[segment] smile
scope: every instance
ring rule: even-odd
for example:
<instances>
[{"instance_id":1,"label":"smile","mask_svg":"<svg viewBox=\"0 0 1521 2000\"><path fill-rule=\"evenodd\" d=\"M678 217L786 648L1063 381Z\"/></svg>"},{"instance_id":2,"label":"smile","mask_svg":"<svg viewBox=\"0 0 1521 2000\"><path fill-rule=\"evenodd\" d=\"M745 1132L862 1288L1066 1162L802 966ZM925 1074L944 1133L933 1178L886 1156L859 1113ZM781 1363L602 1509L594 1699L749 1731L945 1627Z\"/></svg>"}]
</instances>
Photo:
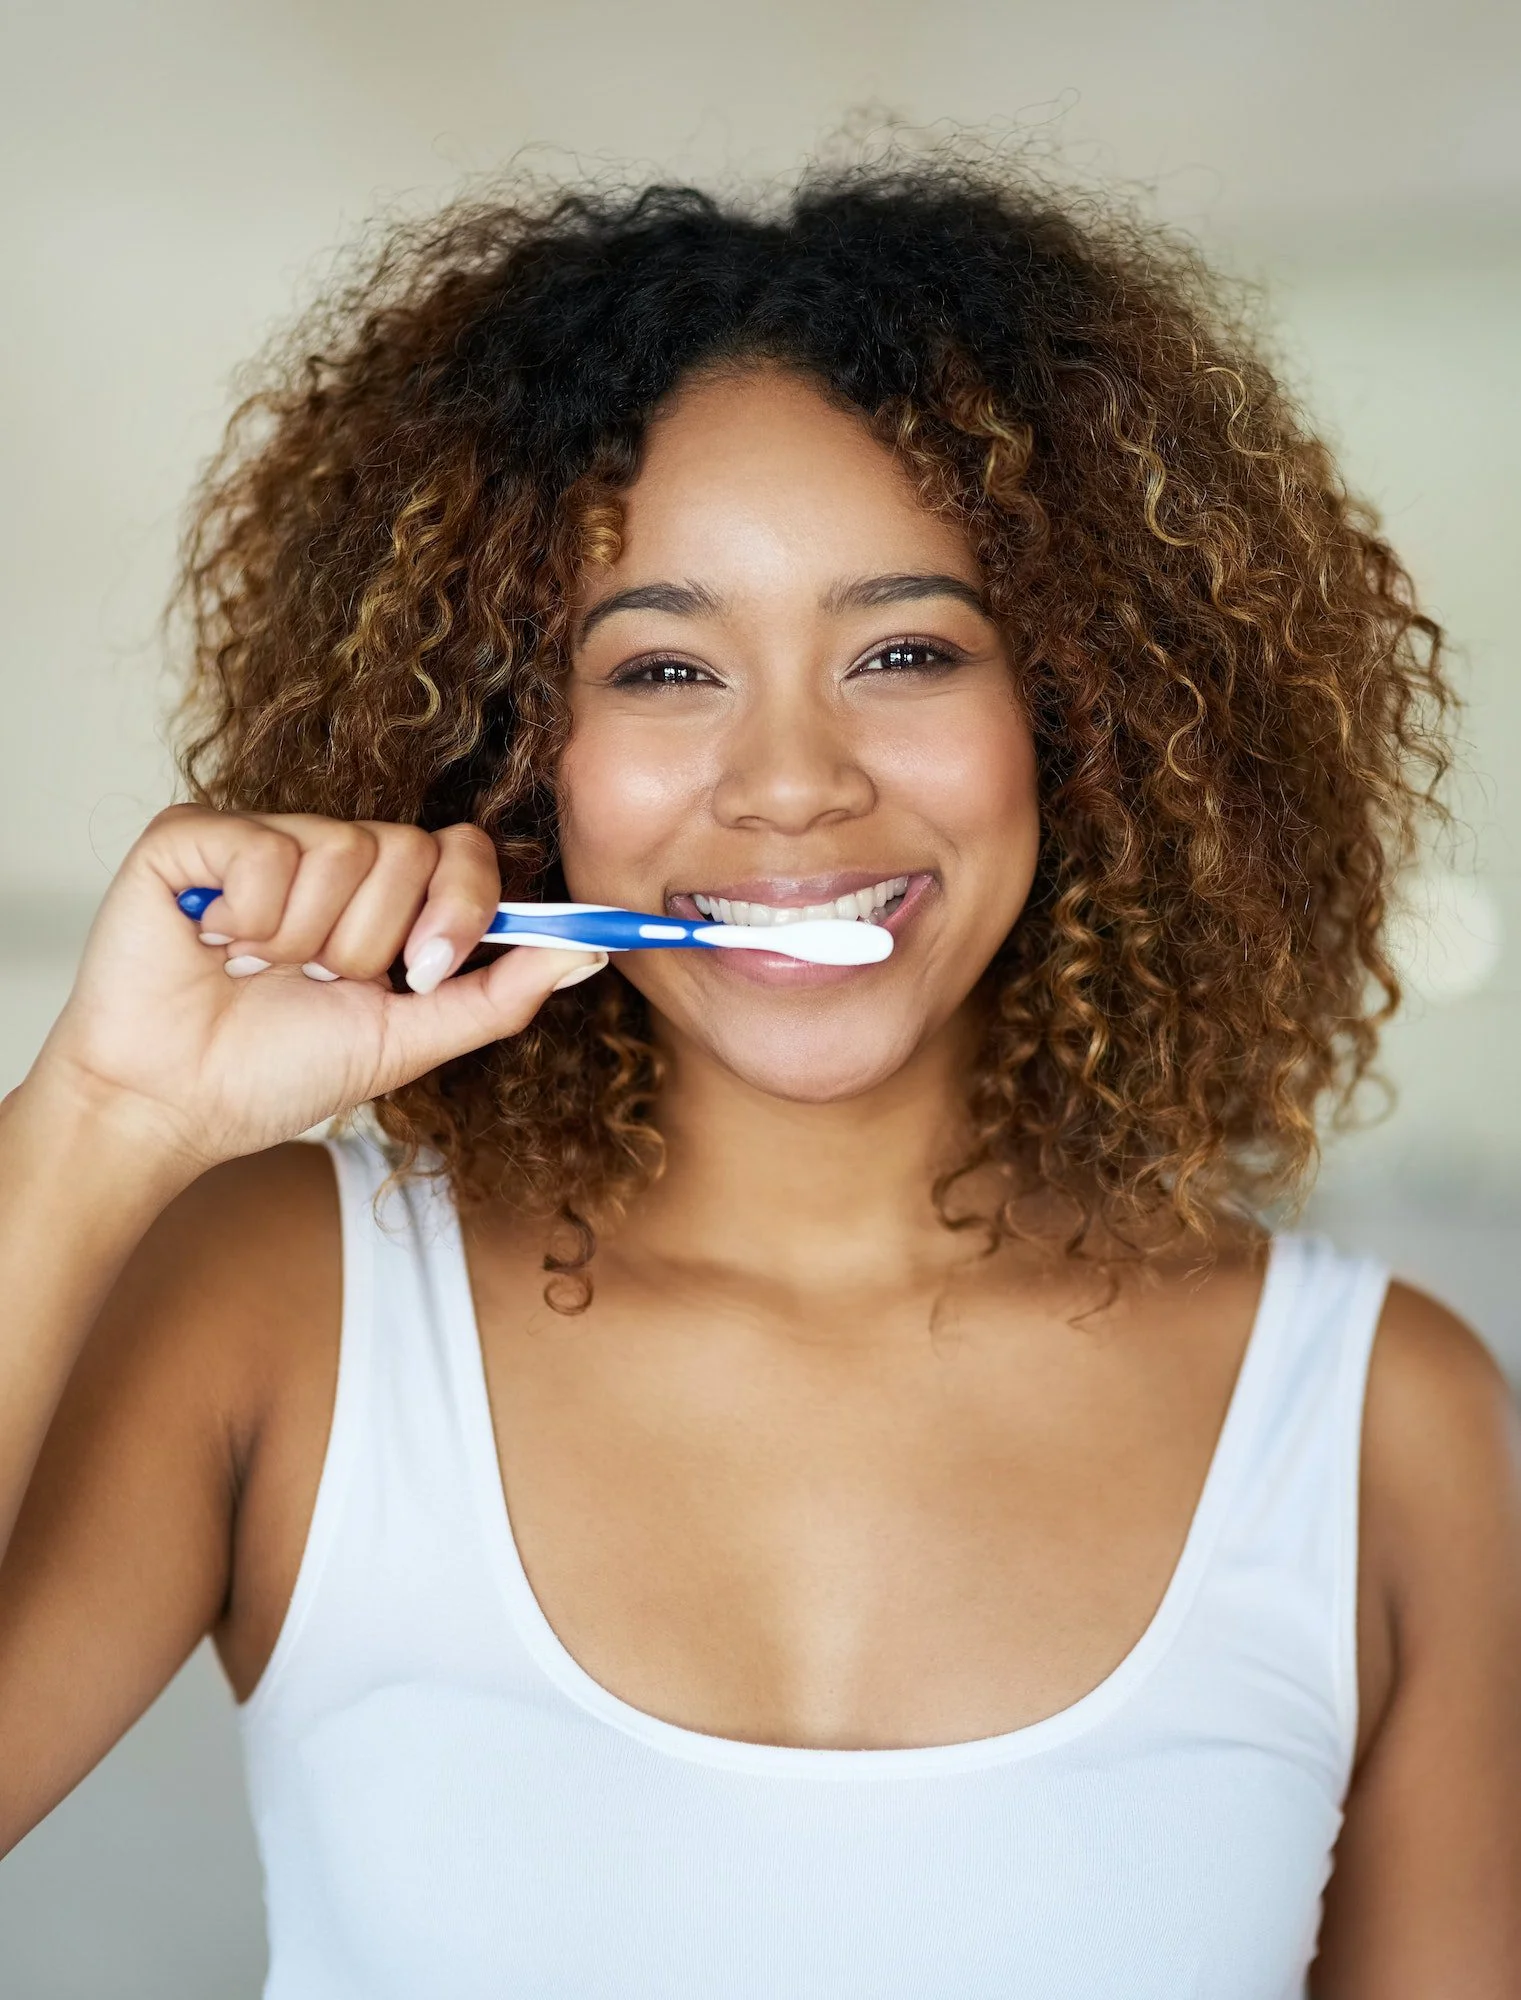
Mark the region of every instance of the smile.
<instances>
[{"instance_id":1,"label":"smile","mask_svg":"<svg viewBox=\"0 0 1521 2000\"><path fill-rule=\"evenodd\" d=\"M908 890L909 876L896 876L826 902L803 905L779 905L693 893L692 900L702 914L716 923L744 926L774 926L797 922L836 919L881 923L891 914Z\"/></svg>"}]
</instances>

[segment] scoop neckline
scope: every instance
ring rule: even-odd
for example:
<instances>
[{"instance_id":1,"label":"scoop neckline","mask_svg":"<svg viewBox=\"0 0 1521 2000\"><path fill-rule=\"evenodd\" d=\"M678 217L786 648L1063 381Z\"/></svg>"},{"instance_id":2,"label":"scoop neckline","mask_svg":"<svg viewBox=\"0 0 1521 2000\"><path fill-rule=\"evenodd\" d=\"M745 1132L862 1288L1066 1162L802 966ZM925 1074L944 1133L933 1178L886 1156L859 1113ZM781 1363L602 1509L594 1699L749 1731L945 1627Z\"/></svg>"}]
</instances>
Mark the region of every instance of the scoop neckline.
<instances>
[{"instance_id":1,"label":"scoop neckline","mask_svg":"<svg viewBox=\"0 0 1521 2000\"><path fill-rule=\"evenodd\" d=\"M1259 1398L1258 1387L1290 1289L1289 1237L1272 1236L1251 1328L1185 1540L1161 1600L1140 1636L1107 1677L1066 1707L1008 1732L943 1744L859 1748L772 1744L708 1733L665 1720L618 1697L583 1668L556 1633L533 1591L513 1529L491 1407L478 1319L458 1211L443 1192L443 1276L469 1482L491 1569L517 1637L552 1685L591 1716L660 1752L690 1762L759 1775L829 1779L906 1778L964 1771L1033 1757L1084 1735L1122 1707L1165 1656L1192 1602L1219 1534Z\"/></svg>"}]
</instances>

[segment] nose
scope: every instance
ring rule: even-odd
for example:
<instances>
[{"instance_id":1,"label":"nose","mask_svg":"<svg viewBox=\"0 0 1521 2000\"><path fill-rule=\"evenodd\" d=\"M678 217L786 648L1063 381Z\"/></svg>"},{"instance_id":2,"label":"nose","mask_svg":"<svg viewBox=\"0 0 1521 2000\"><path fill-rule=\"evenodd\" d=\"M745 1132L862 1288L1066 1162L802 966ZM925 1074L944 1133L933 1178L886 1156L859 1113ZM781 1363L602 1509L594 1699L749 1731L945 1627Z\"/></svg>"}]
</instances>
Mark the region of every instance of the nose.
<instances>
[{"instance_id":1,"label":"nose","mask_svg":"<svg viewBox=\"0 0 1521 2000\"><path fill-rule=\"evenodd\" d=\"M876 803L876 789L850 725L850 719L820 691L800 689L795 683L759 691L745 703L725 739L723 768L712 798L714 814L723 825L793 834L866 815Z\"/></svg>"}]
</instances>

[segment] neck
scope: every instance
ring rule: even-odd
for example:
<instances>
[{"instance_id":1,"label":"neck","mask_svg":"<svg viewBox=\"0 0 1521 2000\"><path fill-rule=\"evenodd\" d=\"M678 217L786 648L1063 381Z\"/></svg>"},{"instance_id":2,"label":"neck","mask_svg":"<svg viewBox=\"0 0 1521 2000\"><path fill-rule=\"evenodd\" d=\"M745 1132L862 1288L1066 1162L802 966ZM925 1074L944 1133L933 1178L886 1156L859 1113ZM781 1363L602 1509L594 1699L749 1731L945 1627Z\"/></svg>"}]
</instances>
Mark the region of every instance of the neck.
<instances>
[{"instance_id":1,"label":"neck","mask_svg":"<svg viewBox=\"0 0 1521 2000\"><path fill-rule=\"evenodd\" d=\"M639 1255L712 1266L813 1292L931 1281L968 1255L970 1244L940 1224L930 1195L933 1178L960 1157L968 1142L964 1089L975 1029L963 1011L879 1087L850 1099L818 1105L771 1097L735 1076L695 1045L666 1030L659 1038L669 1066L657 1114L667 1147L666 1170L636 1204Z\"/></svg>"}]
</instances>

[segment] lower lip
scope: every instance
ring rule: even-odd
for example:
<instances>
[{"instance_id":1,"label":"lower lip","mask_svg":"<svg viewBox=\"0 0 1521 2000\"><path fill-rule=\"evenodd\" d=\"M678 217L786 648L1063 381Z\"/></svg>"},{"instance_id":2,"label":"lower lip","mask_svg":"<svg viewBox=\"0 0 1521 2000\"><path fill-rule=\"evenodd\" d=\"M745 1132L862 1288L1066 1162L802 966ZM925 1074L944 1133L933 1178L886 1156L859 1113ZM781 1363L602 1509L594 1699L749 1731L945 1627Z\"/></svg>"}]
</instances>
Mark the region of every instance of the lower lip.
<instances>
[{"instance_id":1,"label":"lower lip","mask_svg":"<svg viewBox=\"0 0 1521 2000\"><path fill-rule=\"evenodd\" d=\"M727 950L719 946L700 954L707 964L755 984L793 988L837 985L880 970L894 961L904 930L935 889L935 878L929 874L912 875L901 903L878 927L887 929L894 939L894 956L868 966L832 966L811 964L780 953L748 948ZM689 895L670 898L669 913L701 921L703 916Z\"/></svg>"}]
</instances>

